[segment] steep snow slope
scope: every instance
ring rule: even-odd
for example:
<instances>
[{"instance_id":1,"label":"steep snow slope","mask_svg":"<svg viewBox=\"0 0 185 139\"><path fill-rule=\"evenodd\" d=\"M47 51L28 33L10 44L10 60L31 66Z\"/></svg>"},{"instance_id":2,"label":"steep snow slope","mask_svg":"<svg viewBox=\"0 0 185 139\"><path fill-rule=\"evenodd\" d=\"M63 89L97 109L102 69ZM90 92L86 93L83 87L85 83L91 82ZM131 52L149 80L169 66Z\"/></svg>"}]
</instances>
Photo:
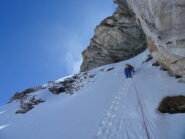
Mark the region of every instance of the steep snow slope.
<instances>
[{"instance_id":1,"label":"steep snow slope","mask_svg":"<svg viewBox=\"0 0 185 139\"><path fill-rule=\"evenodd\" d=\"M45 90L35 93L47 101L37 106L26 114L18 115L14 114L18 107L18 103L14 102L1 107L0 108L0 139L149 139L185 139L185 114L176 114L172 115L168 114L160 114L156 109L162 98L168 95L185 95L185 85L180 83L173 77L169 77L165 71L161 71L158 67L152 67L152 61L141 65L142 61L146 58L148 52L145 52L132 59L122 62L97 68L91 71L92 74L96 74L94 81L88 84L73 95L69 96L64 94L54 95L47 90ZM130 63L134 65L136 69L136 72L133 79L125 79L123 72L123 68L126 63ZM113 67L115 68L107 72L106 70Z\"/></svg>"}]
</instances>

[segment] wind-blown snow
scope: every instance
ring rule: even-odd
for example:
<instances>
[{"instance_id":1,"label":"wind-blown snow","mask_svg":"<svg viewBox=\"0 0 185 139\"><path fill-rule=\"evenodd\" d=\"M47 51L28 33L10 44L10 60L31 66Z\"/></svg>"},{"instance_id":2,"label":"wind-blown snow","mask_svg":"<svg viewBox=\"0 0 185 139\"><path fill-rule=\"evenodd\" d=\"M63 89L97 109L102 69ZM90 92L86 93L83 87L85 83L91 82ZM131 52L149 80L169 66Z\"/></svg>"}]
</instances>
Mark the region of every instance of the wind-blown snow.
<instances>
[{"instance_id":1,"label":"wind-blown snow","mask_svg":"<svg viewBox=\"0 0 185 139\"><path fill-rule=\"evenodd\" d=\"M152 67L152 61L141 65L142 61L146 58L147 52L145 52L140 55L132 59L119 63L103 66L90 71L92 74L96 74L94 81L88 84L73 95L69 96L64 94L54 95L47 90L36 92L39 97L43 98L47 101L41 104L40 104L26 114L18 115L14 114L18 107L18 103L16 102L0 107L0 139L147 139L146 129L147 127L150 139L185 139L185 114L176 114L172 115L159 113L156 109L162 98L168 95L185 95L185 84L178 83L178 80L173 77L169 77L165 71L161 71L158 67ZM133 79L125 79L123 71L124 66L127 62L135 66L136 72ZM136 86L140 102L144 112L144 121L142 115L135 88L134 87L134 83ZM114 70L107 72L100 71L102 68L106 70L114 66ZM145 129L144 122L147 124Z\"/></svg>"}]
</instances>

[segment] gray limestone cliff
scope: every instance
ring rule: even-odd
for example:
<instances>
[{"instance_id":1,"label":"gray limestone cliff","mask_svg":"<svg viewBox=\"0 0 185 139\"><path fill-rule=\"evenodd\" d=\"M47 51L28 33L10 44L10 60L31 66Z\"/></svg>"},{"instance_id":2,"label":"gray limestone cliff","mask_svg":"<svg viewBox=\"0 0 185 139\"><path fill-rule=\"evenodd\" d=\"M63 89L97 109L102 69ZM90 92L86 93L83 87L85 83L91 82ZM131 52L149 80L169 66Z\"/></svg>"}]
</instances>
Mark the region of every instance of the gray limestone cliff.
<instances>
[{"instance_id":1,"label":"gray limestone cliff","mask_svg":"<svg viewBox=\"0 0 185 139\"><path fill-rule=\"evenodd\" d=\"M159 64L169 70L172 75L181 76L185 76L185 0L162 0L158 1L154 0L127 0L129 4L129 5L136 15L137 18L142 26L143 30L147 36L148 46L151 52L153 57L157 60Z\"/></svg>"},{"instance_id":2,"label":"gray limestone cliff","mask_svg":"<svg viewBox=\"0 0 185 139\"><path fill-rule=\"evenodd\" d=\"M81 71L86 71L102 65L113 63L128 59L142 52L146 49L146 38L144 33L140 25L136 23L135 16L135 15L128 7L127 2L120 2L118 7L112 16L109 17L103 20L100 25L97 26L95 30L95 34L86 50L84 50L82 54L83 56L83 62L81 66Z\"/></svg>"},{"instance_id":3,"label":"gray limestone cliff","mask_svg":"<svg viewBox=\"0 0 185 139\"><path fill-rule=\"evenodd\" d=\"M185 0L174 0L176 1L162 0L158 1L154 0L115 0L113 1L119 5L116 11L112 16L107 18L96 28L94 37L92 39L90 44L87 49L83 53L83 62L81 66L81 71L88 70L101 65L112 63L130 58L141 52L145 49L145 37L146 35L147 46L155 60L164 68L168 70L170 74L181 77L185 77ZM140 25L136 24L136 20L138 24Z\"/></svg>"}]
</instances>

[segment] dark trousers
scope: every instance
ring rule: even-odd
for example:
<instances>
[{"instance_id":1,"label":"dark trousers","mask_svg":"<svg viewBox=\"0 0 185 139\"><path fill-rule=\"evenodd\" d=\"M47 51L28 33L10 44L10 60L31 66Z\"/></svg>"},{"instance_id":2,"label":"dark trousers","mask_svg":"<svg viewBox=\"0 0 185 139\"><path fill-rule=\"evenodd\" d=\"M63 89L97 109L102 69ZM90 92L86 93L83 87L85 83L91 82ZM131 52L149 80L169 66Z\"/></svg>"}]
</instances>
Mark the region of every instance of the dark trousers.
<instances>
[{"instance_id":1,"label":"dark trousers","mask_svg":"<svg viewBox=\"0 0 185 139\"><path fill-rule=\"evenodd\" d=\"M126 79L127 78L131 78L132 77L132 73L130 69L126 69L125 72Z\"/></svg>"}]
</instances>

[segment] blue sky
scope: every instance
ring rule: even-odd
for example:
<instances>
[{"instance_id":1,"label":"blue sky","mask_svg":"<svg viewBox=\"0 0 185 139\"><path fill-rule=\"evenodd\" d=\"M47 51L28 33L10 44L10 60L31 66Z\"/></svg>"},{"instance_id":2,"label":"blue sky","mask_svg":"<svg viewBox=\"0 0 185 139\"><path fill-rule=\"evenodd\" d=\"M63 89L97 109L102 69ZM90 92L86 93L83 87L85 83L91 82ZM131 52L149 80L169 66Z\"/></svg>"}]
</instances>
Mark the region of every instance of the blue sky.
<instances>
[{"instance_id":1,"label":"blue sky","mask_svg":"<svg viewBox=\"0 0 185 139\"><path fill-rule=\"evenodd\" d=\"M40 85L59 78L78 72L81 59L81 51L87 47L93 34L95 26L99 24L102 19L112 14L116 7L112 0L94 0L90 1L84 0L0 0L0 79L0 105L5 104L10 97L16 92L35 86Z\"/></svg>"}]
</instances>

